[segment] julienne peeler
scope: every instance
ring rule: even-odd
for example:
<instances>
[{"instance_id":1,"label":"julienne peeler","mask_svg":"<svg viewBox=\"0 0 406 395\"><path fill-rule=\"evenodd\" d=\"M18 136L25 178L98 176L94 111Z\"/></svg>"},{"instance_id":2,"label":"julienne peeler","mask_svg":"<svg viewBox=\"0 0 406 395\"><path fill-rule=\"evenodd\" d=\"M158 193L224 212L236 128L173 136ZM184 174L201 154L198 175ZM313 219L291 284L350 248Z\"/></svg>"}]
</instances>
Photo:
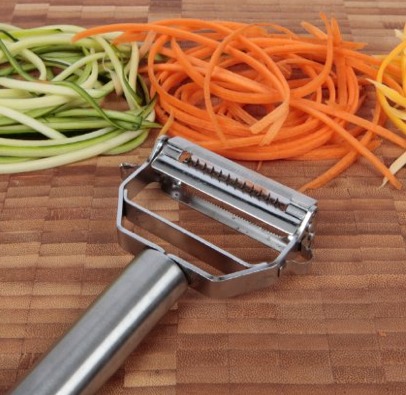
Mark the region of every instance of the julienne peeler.
<instances>
[{"instance_id":1,"label":"julienne peeler","mask_svg":"<svg viewBox=\"0 0 406 395\"><path fill-rule=\"evenodd\" d=\"M135 257L120 276L91 306L70 330L9 394L16 395L66 395L95 393L120 366L147 334L190 286L208 297L225 298L267 287L279 278L282 272L306 273L312 254L312 242L314 238L314 220L318 203L313 199L179 137L169 138L165 136L157 140L149 159L139 167L123 165L122 170L128 174L120 186L116 221L120 245ZM200 218L202 226L209 226L218 237L238 241L240 237L249 238L250 250L256 251L254 259L245 259L220 243L215 244L180 225L181 221L173 220L153 211L148 197L157 193L174 201L179 210L188 210Z\"/></svg>"}]
</instances>

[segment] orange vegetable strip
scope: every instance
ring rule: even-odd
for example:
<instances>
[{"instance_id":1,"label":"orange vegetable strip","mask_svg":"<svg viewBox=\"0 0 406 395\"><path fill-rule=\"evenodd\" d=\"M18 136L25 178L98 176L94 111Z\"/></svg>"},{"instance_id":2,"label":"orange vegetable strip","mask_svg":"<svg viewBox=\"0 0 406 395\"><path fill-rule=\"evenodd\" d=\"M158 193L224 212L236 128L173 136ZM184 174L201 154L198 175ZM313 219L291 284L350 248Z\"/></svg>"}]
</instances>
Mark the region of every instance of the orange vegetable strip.
<instances>
[{"instance_id":1,"label":"orange vegetable strip","mask_svg":"<svg viewBox=\"0 0 406 395\"><path fill-rule=\"evenodd\" d=\"M230 31L238 29L246 25L246 23L242 23L238 22L220 20L212 21L194 18L171 18L151 22L156 25L167 26L171 26L180 29L188 29L193 30L200 29L202 30L198 33L203 35L206 34L205 30L210 29L228 34Z\"/></svg>"},{"instance_id":2,"label":"orange vegetable strip","mask_svg":"<svg viewBox=\"0 0 406 395\"><path fill-rule=\"evenodd\" d=\"M336 70L337 80L337 92L339 92L338 99L338 103L341 105L345 105L349 100L348 96L347 87L347 76L346 61L344 57L340 54L335 54L334 59L335 66Z\"/></svg>"},{"instance_id":3,"label":"orange vegetable strip","mask_svg":"<svg viewBox=\"0 0 406 395\"><path fill-rule=\"evenodd\" d=\"M377 157L355 138L349 134L340 126L336 123L324 113L323 113L309 105L307 100L297 100L290 104L305 111L321 120L324 123L329 126L344 139L353 146L356 151L370 161L373 166L380 172L385 176L386 176L393 186L400 190L401 184L388 169Z\"/></svg>"},{"instance_id":4,"label":"orange vegetable strip","mask_svg":"<svg viewBox=\"0 0 406 395\"><path fill-rule=\"evenodd\" d=\"M199 109L192 105L183 102L175 98L171 95L159 84L157 79L153 72L153 68L149 67L149 78L154 91L160 94L160 101L166 101L173 109L175 118L178 115L188 119L192 122L204 125L208 130L213 130L213 127L208 116L206 111ZM157 49L157 45L151 48L151 50L148 59L148 65L152 66ZM222 118L222 121L230 125L230 127L239 127L238 123L233 122L226 118ZM163 45L167 38L164 36L162 36L157 40ZM187 110L190 115L186 114L184 110Z\"/></svg>"},{"instance_id":5,"label":"orange vegetable strip","mask_svg":"<svg viewBox=\"0 0 406 395\"><path fill-rule=\"evenodd\" d=\"M335 159L341 159L352 150L351 146L333 145L329 146L325 145L325 146L317 148L305 154L292 158L292 159L296 160L313 161ZM381 141L373 140L366 145L371 152L381 145Z\"/></svg>"},{"instance_id":6,"label":"orange vegetable strip","mask_svg":"<svg viewBox=\"0 0 406 395\"><path fill-rule=\"evenodd\" d=\"M358 110L359 106L360 94L358 82L357 78L353 69L344 64L343 72L345 73L347 81L345 85L345 91L346 97L347 107L351 113L355 113Z\"/></svg>"},{"instance_id":7,"label":"orange vegetable strip","mask_svg":"<svg viewBox=\"0 0 406 395\"><path fill-rule=\"evenodd\" d=\"M284 102L283 109L287 108L286 109L284 115L282 112L282 116L286 119L288 106L288 102L290 97L290 91L287 82L282 73L275 63L271 58L267 56L265 52L259 47L246 38L240 36L239 39L257 56L264 61L265 65L273 72L279 82L275 83L275 87L283 94L284 98ZM257 133L262 130L271 122L265 117L250 127L250 129L253 133ZM271 129L269 134L264 136L263 144L268 144L271 140L275 130ZM275 81L272 74L270 76L267 68L263 69L261 66L261 70L265 71L264 77L273 81ZM236 56L237 54L234 50L230 50L230 53ZM245 58L244 54L242 54Z\"/></svg>"},{"instance_id":8,"label":"orange vegetable strip","mask_svg":"<svg viewBox=\"0 0 406 395\"><path fill-rule=\"evenodd\" d=\"M331 30L333 37L335 47L336 46L340 46L342 43L342 35L337 21L335 17L331 18Z\"/></svg>"},{"instance_id":9,"label":"orange vegetable strip","mask_svg":"<svg viewBox=\"0 0 406 395\"><path fill-rule=\"evenodd\" d=\"M283 81L285 80L282 74L279 69L270 58L264 57L267 55L259 50L260 55L266 63L264 64L250 55L241 50L236 48L230 47L227 52L234 57L239 60L245 63L251 67L259 73L264 79L264 81L267 81L280 92L283 93L284 91ZM244 41L244 43L250 45L250 41ZM257 49L256 47L253 48Z\"/></svg>"},{"instance_id":10,"label":"orange vegetable strip","mask_svg":"<svg viewBox=\"0 0 406 395\"><path fill-rule=\"evenodd\" d=\"M195 106L197 105L197 103L201 102L203 98L203 96L198 88L194 82L189 82L191 83L185 83L181 85L178 87L173 95L180 100L184 102L187 102Z\"/></svg>"},{"instance_id":11,"label":"orange vegetable strip","mask_svg":"<svg viewBox=\"0 0 406 395\"><path fill-rule=\"evenodd\" d=\"M375 57L364 54L359 52L353 51L343 48L336 48L335 51L337 53L343 53L347 61L347 63L353 67L358 69L367 75L372 78L376 78L378 72L378 68L383 61ZM388 66L388 70L392 75L400 76L401 72L400 67L390 64ZM371 67L371 65L374 66L376 67ZM392 78L389 79L393 80Z\"/></svg>"},{"instance_id":12,"label":"orange vegetable strip","mask_svg":"<svg viewBox=\"0 0 406 395\"><path fill-rule=\"evenodd\" d=\"M265 137L261 140L260 145L261 146L267 145L271 143L279 132L286 119L289 110L287 102L283 102L278 108L279 109L283 109L282 115L276 120L272 124L266 132L266 133Z\"/></svg>"},{"instance_id":13,"label":"orange vegetable strip","mask_svg":"<svg viewBox=\"0 0 406 395\"><path fill-rule=\"evenodd\" d=\"M286 159L309 151L326 143L332 135L326 132L327 127L317 132L310 138L303 141L299 140L291 143L289 147L279 147L270 151L269 146L255 147L247 151L246 149L225 149L208 142L202 142L201 145L211 149L229 158L236 160L254 160L256 161L267 160ZM232 145L230 141L229 143L230 147Z\"/></svg>"},{"instance_id":14,"label":"orange vegetable strip","mask_svg":"<svg viewBox=\"0 0 406 395\"><path fill-rule=\"evenodd\" d=\"M174 79L176 83L176 75L174 75L175 78L167 78L158 89L161 93L165 91L169 98L167 102L164 96L160 99L160 103L168 108L172 108L175 114L180 119L187 122L199 124L207 130L211 131L215 130L207 113L204 109L199 109L190 103L181 101L176 97L167 93L171 87ZM241 124L225 117L221 117L220 122L224 127L230 128L237 132L243 128ZM164 103L170 103L169 107ZM201 92L196 94L200 96Z\"/></svg>"},{"instance_id":15,"label":"orange vegetable strip","mask_svg":"<svg viewBox=\"0 0 406 395\"><path fill-rule=\"evenodd\" d=\"M289 109L287 100L285 101L275 109L260 120L255 123L256 124L251 125L250 129L253 134L257 134L263 131L265 127L266 127L275 122L279 119L281 118L286 119L287 113Z\"/></svg>"},{"instance_id":16,"label":"orange vegetable strip","mask_svg":"<svg viewBox=\"0 0 406 395\"><path fill-rule=\"evenodd\" d=\"M221 55L225 49L228 44L239 34L243 33L248 27L243 27L227 35L223 40L217 47L212 54L208 66L207 71L204 78L203 91L206 109L214 125L217 134L219 138L223 143L226 142L224 134L217 117L213 109L212 100L210 89L210 83L213 71Z\"/></svg>"},{"instance_id":17,"label":"orange vegetable strip","mask_svg":"<svg viewBox=\"0 0 406 395\"><path fill-rule=\"evenodd\" d=\"M174 122L174 119L173 112L171 112L168 118L165 123L162 127L160 131L159 132L158 136L164 135L168 133L168 132L172 126Z\"/></svg>"},{"instance_id":18,"label":"orange vegetable strip","mask_svg":"<svg viewBox=\"0 0 406 395\"><path fill-rule=\"evenodd\" d=\"M330 72L333 62L334 49L333 46L333 38L332 33L330 27L325 19L324 20L327 30L328 37L326 45L327 45L326 52L325 66L320 74L314 79L313 79L308 83L303 86L296 89L292 91L292 97L297 98L303 97L307 95L313 91L317 87L324 83Z\"/></svg>"},{"instance_id":19,"label":"orange vegetable strip","mask_svg":"<svg viewBox=\"0 0 406 395\"><path fill-rule=\"evenodd\" d=\"M269 92L263 94L264 90L260 93L255 92L253 93L246 93L239 91L233 91L223 88L217 84L213 83L211 85L212 92L224 99L237 102L250 102L258 104L269 102L273 99ZM187 71L188 76L193 79L194 82L203 88L204 82L204 78L203 73L200 73L198 68L194 67L189 58L186 57L175 40L172 40L171 44L179 62L183 69ZM237 85L240 85L245 82L236 75L232 73L227 73L227 80ZM205 73L208 70L204 70Z\"/></svg>"},{"instance_id":20,"label":"orange vegetable strip","mask_svg":"<svg viewBox=\"0 0 406 395\"><path fill-rule=\"evenodd\" d=\"M294 139L286 139L279 142L274 141L272 145L264 146L258 145L261 140L261 136L257 135L246 137L241 137L229 138L227 149L232 150L238 149L241 152L249 146L249 150L247 153L255 155L258 153L266 154L268 159L275 159L286 158L280 153L288 151L292 154L294 154L294 150L300 148L302 153L302 149L308 150L313 149L327 142L331 137L333 133L328 126L324 125L307 134L303 134L299 137ZM218 149L223 148L221 144L218 140L214 140L205 142L205 146L211 149Z\"/></svg>"},{"instance_id":21,"label":"orange vegetable strip","mask_svg":"<svg viewBox=\"0 0 406 395\"><path fill-rule=\"evenodd\" d=\"M238 74L238 79L235 73L225 68L222 64L221 67L215 66L212 75L212 79L225 81L230 82L235 85L236 89L238 87L244 89L248 91L253 91L258 93L262 93L269 94L270 91L269 88L251 79ZM183 59L187 59L189 61L190 65L194 65L200 69L207 69L209 64L209 63L200 59L193 57L187 56ZM180 60L179 57L176 59Z\"/></svg>"},{"instance_id":22,"label":"orange vegetable strip","mask_svg":"<svg viewBox=\"0 0 406 395\"><path fill-rule=\"evenodd\" d=\"M267 92L263 87L260 91L268 93L260 95L255 93L249 93L245 94L239 91L233 91L223 88L217 84L213 84L212 87L216 94L228 100L239 101L243 102L248 101L255 103L269 102L271 100L269 91ZM189 74L188 74L198 85L203 86L204 76L205 70L200 67L194 67L187 57L183 53L178 45L174 41L172 44L177 55L177 59L181 64L181 70L187 69ZM243 86L247 89L252 88L257 92L259 85L252 85L248 87L244 80L237 78L237 76L232 73L227 73L226 79L230 82L236 85ZM220 69L216 69L216 77L218 73L226 76L220 72Z\"/></svg>"},{"instance_id":23,"label":"orange vegetable strip","mask_svg":"<svg viewBox=\"0 0 406 395\"><path fill-rule=\"evenodd\" d=\"M302 23L301 21L301 26L309 33L311 34L316 38L320 40L323 40L327 38L327 34L320 29L308 22L304 21Z\"/></svg>"},{"instance_id":24,"label":"orange vegetable strip","mask_svg":"<svg viewBox=\"0 0 406 395\"><path fill-rule=\"evenodd\" d=\"M253 60L248 57L249 64L250 62L252 66L253 65L259 67L261 70L266 72L266 69L264 70L263 66L258 63L259 62L254 62ZM245 54L241 53L240 53L242 57L246 60L247 60L247 56ZM274 81L275 83L275 78L271 75L270 77L273 83ZM267 74L269 75L268 72Z\"/></svg>"},{"instance_id":25,"label":"orange vegetable strip","mask_svg":"<svg viewBox=\"0 0 406 395\"><path fill-rule=\"evenodd\" d=\"M352 68L349 67L344 64L340 72L346 75L345 81L342 82L346 85L341 89L345 89L346 101L344 102L338 102L336 108L337 110L341 110L351 114L355 114L359 107L359 88L356 76ZM344 141L341 136L335 135L334 137L334 141ZM341 126L346 127L347 121L342 119ZM354 136L353 134L350 135Z\"/></svg>"},{"instance_id":26,"label":"orange vegetable strip","mask_svg":"<svg viewBox=\"0 0 406 395\"><path fill-rule=\"evenodd\" d=\"M172 106L183 106L193 115L200 117L206 115L205 112L198 109L194 107L180 101L174 98L164 89L162 87L153 71L153 67L154 59L158 51L159 46L164 44L167 40L167 36L161 36L156 40L155 45L151 47L148 58L148 73L152 88L152 95L156 92L160 95L159 99L162 103L163 100L167 102Z\"/></svg>"},{"instance_id":27,"label":"orange vegetable strip","mask_svg":"<svg viewBox=\"0 0 406 395\"><path fill-rule=\"evenodd\" d=\"M93 27L75 34L73 40L74 42L89 36L120 31L125 31L125 34L144 32L148 32L149 31L187 40L195 41L211 47L216 46L216 41L205 37L205 36L190 32L189 31L152 23L139 23L135 24L129 23L115 24ZM120 40L120 36L115 39L116 44L127 42L126 38Z\"/></svg>"},{"instance_id":28,"label":"orange vegetable strip","mask_svg":"<svg viewBox=\"0 0 406 395\"><path fill-rule=\"evenodd\" d=\"M155 64L154 63L153 68L155 72L165 71L172 72L177 71L175 72L183 71L183 69L180 64L165 62L167 63L161 63ZM148 72L148 67L149 66L145 65L139 68L139 72L143 74Z\"/></svg>"},{"instance_id":29,"label":"orange vegetable strip","mask_svg":"<svg viewBox=\"0 0 406 395\"><path fill-rule=\"evenodd\" d=\"M301 187L299 190L303 192L309 189L315 189L323 186L335 178L351 166L359 156L357 152L353 150L345 155L341 160L324 173L310 182ZM363 137L359 143L367 147L373 135L369 130ZM394 185L397 189L401 189L401 183L395 179Z\"/></svg>"},{"instance_id":30,"label":"orange vegetable strip","mask_svg":"<svg viewBox=\"0 0 406 395\"><path fill-rule=\"evenodd\" d=\"M258 120L246 111L239 105L233 102L227 102L226 105L229 111L244 122L245 124L250 125L251 125L257 121Z\"/></svg>"},{"instance_id":31,"label":"orange vegetable strip","mask_svg":"<svg viewBox=\"0 0 406 395\"><path fill-rule=\"evenodd\" d=\"M307 103L307 105L314 107L314 109L319 111L328 115L334 116L352 123L363 127L367 130L371 130L375 134L390 141L395 144L403 148L406 148L406 139L385 128L366 119L336 108L331 108L331 107L321 103L316 103L303 99L302 101Z\"/></svg>"}]
</instances>

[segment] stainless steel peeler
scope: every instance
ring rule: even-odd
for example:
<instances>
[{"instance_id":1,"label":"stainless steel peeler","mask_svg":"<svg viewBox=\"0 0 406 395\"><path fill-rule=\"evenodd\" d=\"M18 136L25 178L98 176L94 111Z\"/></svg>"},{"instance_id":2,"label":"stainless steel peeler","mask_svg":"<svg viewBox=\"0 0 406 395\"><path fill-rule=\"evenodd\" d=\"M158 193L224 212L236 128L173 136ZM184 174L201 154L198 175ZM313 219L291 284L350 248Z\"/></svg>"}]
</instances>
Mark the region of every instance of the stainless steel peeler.
<instances>
[{"instance_id":1,"label":"stainless steel peeler","mask_svg":"<svg viewBox=\"0 0 406 395\"><path fill-rule=\"evenodd\" d=\"M120 185L117 218L117 226L120 245L136 256L121 275L92 305L72 328L10 393L14 395L66 395L95 393L118 368L160 319L190 286L209 297L230 297L269 286L286 270L305 273L312 256L312 243L314 236L314 220L318 205L315 200L179 137L169 138L165 136L157 140L148 161L138 167L123 165L123 172L129 174ZM148 194L158 193L176 202L181 210L190 210L200 216L198 220L211 228L211 221L221 227L218 234L226 233L228 237L245 237L250 240L249 245L260 253L255 261L237 255L234 251L198 235L149 207Z\"/></svg>"}]
</instances>

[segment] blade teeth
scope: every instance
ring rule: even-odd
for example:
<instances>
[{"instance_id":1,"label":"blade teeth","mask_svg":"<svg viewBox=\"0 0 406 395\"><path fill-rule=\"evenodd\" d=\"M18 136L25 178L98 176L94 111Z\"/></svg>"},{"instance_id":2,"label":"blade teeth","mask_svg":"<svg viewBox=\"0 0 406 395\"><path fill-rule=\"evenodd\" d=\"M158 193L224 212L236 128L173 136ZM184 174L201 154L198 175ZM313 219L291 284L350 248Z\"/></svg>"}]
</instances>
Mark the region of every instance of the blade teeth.
<instances>
[{"instance_id":1,"label":"blade teeth","mask_svg":"<svg viewBox=\"0 0 406 395\"><path fill-rule=\"evenodd\" d=\"M204 161L202 161L198 158L189 155L184 162L188 165L197 169L212 177L217 179L239 190L267 203L267 204L271 204L275 207L281 210L286 210L286 204L279 201L279 199L272 196L270 192L265 192L262 190L256 188L255 184L247 183L247 181L240 181L237 177L233 177L228 173L223 173L222 169L216 170L215 166L209 165Z\"/></svg>"},{"instance_id":2,"label":"blade teeth","mask_svg":"<svg viewBox=\"0 0 406 395\"><path fill-rule=\"evenodd\" d=\"M222 212L227 212L231 215L236 219L237 219L243 224L247 224L261 231L261 233L266 234L270 237L274 237L273 238L281 241L282 237L276 233L269 230L253 222L246 218L244 218L238 214L232 213L228 210L221 206L212 202L210 202L211 205L217 207L217 209L224 211Z\"/></svg>"}]
</instances>

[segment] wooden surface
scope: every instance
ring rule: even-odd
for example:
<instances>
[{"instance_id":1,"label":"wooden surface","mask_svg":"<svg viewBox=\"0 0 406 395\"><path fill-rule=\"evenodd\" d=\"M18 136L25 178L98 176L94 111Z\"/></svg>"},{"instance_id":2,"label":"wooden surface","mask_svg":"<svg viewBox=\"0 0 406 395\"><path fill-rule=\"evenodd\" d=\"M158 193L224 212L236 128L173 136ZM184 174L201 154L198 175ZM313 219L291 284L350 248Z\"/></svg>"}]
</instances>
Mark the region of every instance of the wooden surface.
<instances>
[{"instance_id":1,"label":"wooden surface","mask_svg":"<svg viewBox=\"0 0 406 395\"><path fill-rule=\"evenodd\" d=\"M189 290L99 394L366 394L406 394L406 194L391 188L377 189L382 179L363 161L359 161L354 167L328 186L311 193L320 203L314 263L310 274L303 276L286 276L272 288L229 300L210 300ZM124 157L99 158L52 170L20 175L0 175L0 392L4 393L69 326L98 294L119 274L130 258L117 243L115 220L117 188L120 182L118 164L124 160L140 162L148 155L152 139L141 149ZM300 20L317 21L320 10L337 17L347 38L369 42L369 52L386 52L397 42L392 28L401 28L406 20L406 7L402 1L298 0L207 1L195 0L123 0L15 1L3 0L0 4L0 20L24 26L32 26L51 23L74 23L86 26L119 21L144 21L167 17L192 17L277 22L298 31ZM328 164L278 162L263 165L262 172L292 187L297 187L321 172ZM401 152L385 145L378 153L388 164ZM406 185L406 173L404 169L399 176Z\"/></svg>"}]
</instances>

